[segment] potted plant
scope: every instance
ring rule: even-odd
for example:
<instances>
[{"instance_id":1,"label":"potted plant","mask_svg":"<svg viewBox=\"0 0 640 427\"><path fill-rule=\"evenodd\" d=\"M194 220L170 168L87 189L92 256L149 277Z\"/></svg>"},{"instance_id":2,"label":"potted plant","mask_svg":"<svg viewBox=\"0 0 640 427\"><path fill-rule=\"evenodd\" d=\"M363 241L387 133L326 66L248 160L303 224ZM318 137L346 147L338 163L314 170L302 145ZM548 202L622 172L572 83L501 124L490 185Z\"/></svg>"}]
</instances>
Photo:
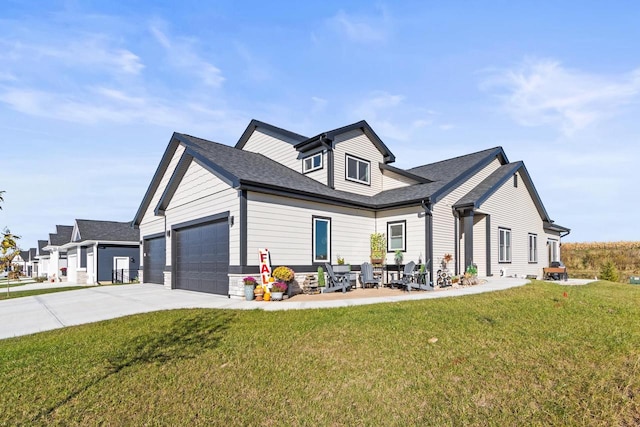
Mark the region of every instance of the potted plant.
<instances>
[{"instance_id":1,"label":"potted plant","mask_svg":"<svg viewBox=\"0 0 640 427\"><path fill-rule=\"evenodd\" d=\"M272 272L272 276L274 279L282 281L287 283L292 281L294 278L295 273L294 272L291 268L284 266L279 266Z\"/></svg>"},{"instance_id":2,"label":"potted plant","mask_svg":"<svg viewBox=\"0 0 640 427\"><path fill-rule=\"evenodd\" d=\"M386 247L386 237L384 233L372 233L370 236L370 245L371 253L370 255L372 264L383 264L385 255Z\"/></svg>"},{"instance_id":3,"label":"potted plant","mask_svg":"<svg viewBox=\"0 0 640 427\"><path fill-rule=\"evenodd\" d=\"M394 260L397 265L399 265L403 263L403 254L402 250L399 250L399 249L395 251L394 256Z\"/></svg>"},{"instance_id":4,"label":"potted plant","mask_svg":"<svg viewBox=\"0 0 640 427\"><path fill-rule=\"evenodd\" d=\"M477 266L474 264L470 264L467 268L463 276L461 281L462 285L469 286L476 285L480 282L479 281L477 277Z\"/></svg>"},{"instance_id":5,"label":"potted plant","mask_svg":"<svg viewBox=\"0 0 640 427\"><path fill-rule=\"evenodd\" d=\"M345 264L345 258L339 255L337 257L337 265L334 265L333 268L334 272L338 274L345 274L350 272L351 271L351 267L349 264Z\"/></svg>"},{"instance_id":6,"label":"potted plant","mask_svg":"<svg viewBox=\"0 0 640 427\"><path fill-rule=\"evenodd\" d=\"M254 290L257 284L257 282L255 278L251 276L248 276L243 279L244 286L245 290L245 297L247 301L250 301L254 299Z\"/></svg>"},{"instance_id":7,"label":"potted plant","mask_svg":"<svg viewBox=\"0 0 640 427\"><path fill-rule=\"evenodd\" d=\"M285 293L287 289L287 285L284 281L278 280L272 285L271 292L271 299L275 301L279 301L283 299L284 291Z\"/></svg>"}]
</instances>

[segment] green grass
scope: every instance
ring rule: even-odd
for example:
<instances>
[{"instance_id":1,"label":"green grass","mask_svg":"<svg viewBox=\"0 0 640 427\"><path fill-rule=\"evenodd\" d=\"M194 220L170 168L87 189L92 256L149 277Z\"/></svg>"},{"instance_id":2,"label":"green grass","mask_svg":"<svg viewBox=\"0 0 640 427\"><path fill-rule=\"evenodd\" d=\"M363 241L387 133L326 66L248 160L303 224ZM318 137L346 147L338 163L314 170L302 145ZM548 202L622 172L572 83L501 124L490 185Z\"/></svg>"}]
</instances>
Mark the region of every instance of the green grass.
<instances>
[{"instance_id":1,"label":"green grass","mask_svg":"<svg viewBox=\"0 0 640 427\"><path fill-rule=\"evenodd\" d=\"M10 293L0 291L0 300L12 299L17 298L44 294L60 292L79 289L87 289L93 286L70 286L68 287L47 288L21 291L16 291L10 290Z\"/></svg>"},{"instance_id":2,"label":"green grass","mask_svg":"<svg viewBox=\"0 0 640 427\"><path fill-rule=\"evenodd\" d=\"M26 282L12 281L8 283L7 282L6 280L2 280L1 282L0 280L0 289L6 289L7 287L12 288L22 286L31 283L35 283L33 282Z\"/></svg>"},{"instance_id":3,"label":"green grass","mask_svg":"<svg viewBox=\"0 0 640 427\"><path fill-rule=\"evenodd\" d=\"M261 311L179 310L140 315L0 341L0 425L287 425L323 425L481 425L504 426L537 425L639 425L640 417L640 287L604 282L574 287L538 282L501 292L462 297L318 310L265 312Z\"/></svg>"}]
</instances>

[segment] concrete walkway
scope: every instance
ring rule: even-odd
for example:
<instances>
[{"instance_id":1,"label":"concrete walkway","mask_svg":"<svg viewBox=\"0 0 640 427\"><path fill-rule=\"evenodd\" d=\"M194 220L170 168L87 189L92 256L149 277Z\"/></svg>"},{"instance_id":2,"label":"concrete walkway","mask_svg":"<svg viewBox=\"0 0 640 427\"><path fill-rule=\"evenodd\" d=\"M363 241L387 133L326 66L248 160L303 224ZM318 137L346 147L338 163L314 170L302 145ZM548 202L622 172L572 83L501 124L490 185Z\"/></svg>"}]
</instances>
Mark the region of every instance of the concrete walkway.
<instances>
[{"instance_id":1,"label":"concrete walkway","mask_svg":"<svg viewBox=\"0 0 640 427\"><path fill-rule=\"evenodd\" d=\"M484 283L474 287L441 290L437 291L414 291L410 293L385 294L380 289L380 296L376 296L376 289L363 290L362 298L355 296L359 290L347 293L348 298L340 298L333 295L331 299L325 299L323 294L316 299L297 301L295 297L281 302L266 302L248 301L203 293L179 290L168 290L159 285L144 284L104 286L5 300L0 302L0 339L115 318L129 315L170 309L191 308L242 309L244 310L261 309L265 311L342 307L368 304L460 296L502 290L527 284L529 280L510 278L490 278ZM15 290L27 290L27 287L44 288L43 284L21 286ZM45 287L70 286L74 285L69 283L49 284Z\"/></svg>"}]
</instances>

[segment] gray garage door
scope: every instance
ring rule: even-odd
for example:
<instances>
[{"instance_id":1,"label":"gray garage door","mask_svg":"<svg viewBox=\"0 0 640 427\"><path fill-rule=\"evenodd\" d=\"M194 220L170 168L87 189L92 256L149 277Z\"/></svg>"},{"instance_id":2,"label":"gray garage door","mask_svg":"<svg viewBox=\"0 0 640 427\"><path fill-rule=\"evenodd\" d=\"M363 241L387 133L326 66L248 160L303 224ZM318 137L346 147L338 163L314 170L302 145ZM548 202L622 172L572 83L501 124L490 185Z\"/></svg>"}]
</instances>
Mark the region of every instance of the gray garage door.
<instances>
[{"instance_id":1,"label":"gray garage door","mask_svg":"<svg viewBox=\"0 0 640 427\"><path fill-rule=\"evenodd\" d=\"M174 235L175 241L175 284L176 288L224 295L228 295L229 289L228 269L229 263L229 230L227 218L218 221L176 230Z\"/></svg>"},{"instance_id":2,"label":"gray garage door","mask_svg":"<svg viewBox=\"0 0 640 427\"><path fill-rule=\"evenodd\" d=\"M145 239L143 249L144 253L143 264L143 279L145 283L164 284L164 277L163 273L166 262L166 249L165 236L155 238Z\"/></svg>"}]
</instances>

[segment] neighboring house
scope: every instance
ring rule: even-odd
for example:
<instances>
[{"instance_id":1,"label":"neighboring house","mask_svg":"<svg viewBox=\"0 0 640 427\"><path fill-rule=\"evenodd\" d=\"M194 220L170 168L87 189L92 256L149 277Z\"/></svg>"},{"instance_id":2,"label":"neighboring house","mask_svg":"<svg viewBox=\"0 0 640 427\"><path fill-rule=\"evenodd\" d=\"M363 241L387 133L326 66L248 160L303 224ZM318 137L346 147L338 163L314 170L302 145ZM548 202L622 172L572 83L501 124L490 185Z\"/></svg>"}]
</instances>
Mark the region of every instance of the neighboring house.
<instances>
[{"instance_id":1,"label":"neighboring house","mask_svg":"<svg viewBox=\"0 0 640 427\"><path fill-rule=\"evenodd\" d=\"M77 219L72 229L71 241L61 247L67 252L68 272L68 281L80 284L93 284L101 282L112 282L116 273L119 280L128 282L137 278L140 261L139 230L133 229L129 222L102 221Z\"/></svg>"},{"instance_id":2,"label":"neighboring house","mask_svg":"<svg viewBox=\"0 0 640 427\"><path fill-rule=\"evenodd\" d=\"M543 205L524 164L520 162L510 163L501 146L405 170L391 166L396 158L367 123L363 121L308 138L253 119L234 147L178 133L174 133L133 221L143 239L141 277L144 282L233 296L242 296L242 276L258 274L258 249L269 248L273 266L288 265L302 279L305 273L315 273L325 262L334 263L339 255L356 268L370 257L370 234L380 232L387 234L387 262L392 264L395 250L403 251L405 261L431 261L429 266L432 276L446 253L454 257L449 267L453 273L462 273L471 264L477 265L479 275L542 275L542 268L559 258L559 241L570 230L553 223Z\"/></svg>"},{"instance_id":3,"label":"neighboring house","mask_svg":"<svg viewBox=\"0 0 640 427\"><path fill-rule=\"evenodd\" d=\"M43 249L48 245L48 240L38 240L38 245L36 258L37 266L37 276L48 276L48 272L49 266L50 256L49 252Z\"/></svg>"},{"instance_id":4,"label":"neighboring house","mask_svg":"<svg viewBox=\"0 0 640 427\"><path fill-rule=\"evenodd\" d=\"M14 257L11 264L11 270L18 271L21 276L26 276L26 269L27 263L29 259L29 253L19 249L19 253L16 255Z\"/></svg>"},{"instance_id":5,"label":"neighboring house","mask_svg":"<svg viewBox=\"0 0 640 427\"><path fill-rule=\"evenodd\" d=\"M73 230L73 226L56 225L56 233L49 234L49 240L47 245L42 248L43 251L49 251L48 268L46 272L49 279L56 278L62 280L66 280L66 276L63 272L67 267L67 256L66 249L62 247L71 240L71 235Z\"/></svg>"},{"instance_id":6,"label":"neighboring house","mask_svg":"<svg viewBox=\"0 0 640 427\"><path fill-rule=\"evenodd\" d=\"M35 248L31 248L28 250L20 250L20 253L14 259L13 264L17 264L23 276L32 277L34 274L37 275L37 268L35 271L33 266L37 266L36 253L37 253Z\"/></svg>"}]
</instances>

